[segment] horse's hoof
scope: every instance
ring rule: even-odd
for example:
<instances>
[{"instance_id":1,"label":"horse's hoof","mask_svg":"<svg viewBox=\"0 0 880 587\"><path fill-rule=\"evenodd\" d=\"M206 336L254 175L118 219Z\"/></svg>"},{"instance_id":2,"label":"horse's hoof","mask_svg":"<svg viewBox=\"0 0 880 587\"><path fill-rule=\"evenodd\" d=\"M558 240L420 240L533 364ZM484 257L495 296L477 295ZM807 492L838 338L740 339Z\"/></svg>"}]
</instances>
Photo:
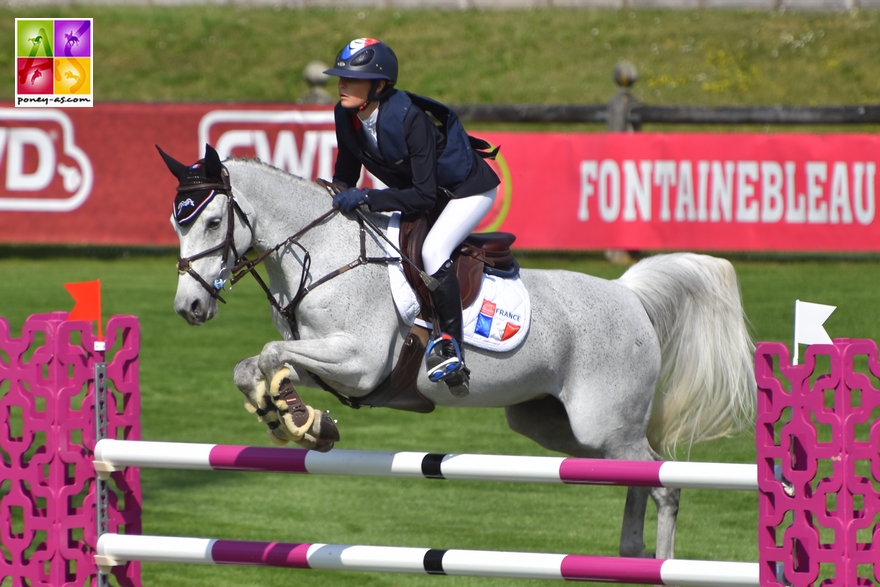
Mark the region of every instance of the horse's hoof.
<instances>
[{"instance_id":1,"label":"horse's hoof","mask_svg":"<svg viewBox=\"0 0 880 587\"><path fill-rule=\"evenodd\" d=\"M328 411L323 411L320 416L315 418L310 430L298 444L302 447L320 452L329 452L340 439L340 435L336 423L330 416Z\"/></svg>"},{"instance_id":2,"label":"horse's hoof","mask_svg":"<svg viewBox=\"0 0 880 587\"><path fill-rule=\"evenodd\" d=\"M323 441L318 441L312 450L319 452L325 453L330 451L334 446L335 442Z\"/></svg>"},{"instance_id":3,"label":"horse's hoof","mask_svg":"<svg viewBox=\"0 0 880 587\"><path fill-rule=\"evenodd\" d=\"M328 411L322 411L320 418L316 419L315 423L312 427L312 433L320 445L323 442L329 442L331 446L324 451L332 449L332 444L340 440L340 435L336 425L336 421L331 418Z\"/></svg>"}]
</instances>

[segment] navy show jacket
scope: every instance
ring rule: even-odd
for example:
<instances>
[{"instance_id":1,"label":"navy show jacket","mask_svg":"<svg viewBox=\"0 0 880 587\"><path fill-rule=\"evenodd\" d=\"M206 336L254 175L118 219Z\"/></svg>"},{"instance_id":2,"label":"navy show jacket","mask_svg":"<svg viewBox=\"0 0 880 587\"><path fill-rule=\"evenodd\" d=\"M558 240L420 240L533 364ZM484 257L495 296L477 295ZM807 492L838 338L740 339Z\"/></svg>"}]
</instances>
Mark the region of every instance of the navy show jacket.
<instances>
[{"instance_id":1,"label":"navy show jacket","mask_svg":"<svg viewBox=\"0 0 880 587\"><path fill-rule=\"evenodd\" d=\"M487 192L501 183L496 174L472 145L454 112L441 104L430 99L393 89L391 94L380 102L377 127L379 156L368 146L357 115L337 103L334 109L338 150L333 182L348 187L355 186L359 178L362 166L387 185L388 189L371 189L368 193L371 211L427 212L447 198L461 198Z\"/></svg>"}]
</instances>

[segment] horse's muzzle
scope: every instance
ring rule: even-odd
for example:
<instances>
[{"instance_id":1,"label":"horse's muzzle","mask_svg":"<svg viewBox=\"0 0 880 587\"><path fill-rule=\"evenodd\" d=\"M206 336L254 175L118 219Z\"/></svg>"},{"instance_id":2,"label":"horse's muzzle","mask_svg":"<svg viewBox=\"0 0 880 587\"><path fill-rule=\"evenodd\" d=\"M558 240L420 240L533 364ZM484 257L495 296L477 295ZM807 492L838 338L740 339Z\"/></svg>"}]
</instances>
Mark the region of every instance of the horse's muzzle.
<instances>
[{"instance_id":1,"label":"horse's muzzle","mask_svg":"<svg viewBox=\"0 0 880 587\"><path fill-rule=\"evenodd\" d=\"M193 298L188 302L179 303L175 302L175 311L186 320L189 325L197 326L202 325L213 317L216 312L216 301L211 300L207 304L198 298Z\"/></svg>"}]
</instances>

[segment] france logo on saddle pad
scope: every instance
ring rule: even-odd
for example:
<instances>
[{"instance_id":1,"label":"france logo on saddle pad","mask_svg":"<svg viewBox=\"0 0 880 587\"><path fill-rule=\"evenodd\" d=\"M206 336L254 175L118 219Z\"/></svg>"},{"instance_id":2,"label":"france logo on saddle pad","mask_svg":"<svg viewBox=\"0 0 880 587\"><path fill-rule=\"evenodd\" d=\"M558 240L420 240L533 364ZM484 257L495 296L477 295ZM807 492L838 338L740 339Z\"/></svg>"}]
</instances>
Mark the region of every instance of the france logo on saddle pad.
<instances>
[{"instance_id":1,"label":"france logo on saddle pad","mask_svg":"<svg viewBox=\"0 0 880 587\"><path fill-rule=\"evenodd\" d=\"M518 346L524 339L529 326L530 314L530 303L528 294L520 278L504 279L484 273L481 287L480 294L472 305L463 311L464 339L466 343L489 350L498 351L509 351Z\"/></svg>"},{"instance_id":2,"label":"france logo on saddle pad","mask_svg":"<svg viewBox=\"0 0 880 587\"><path fill-rule=\"evenodd\" d=\"M530 299L527 291L519 276L513 279L506 279L484 273L479 294L473 304L463 310L464 343L472 346L498 352L506 352L517 348L525 339L530 323ZM407 282L400 263L388 264L393 299L398 312L408 325L413 324L420 309L420 305L414 292ZM397 242L399 226L399 214L395 213L390 217L387 235L392 242ZM390 257L393 251L386 250Z\"/></svg>"}]
</instances>

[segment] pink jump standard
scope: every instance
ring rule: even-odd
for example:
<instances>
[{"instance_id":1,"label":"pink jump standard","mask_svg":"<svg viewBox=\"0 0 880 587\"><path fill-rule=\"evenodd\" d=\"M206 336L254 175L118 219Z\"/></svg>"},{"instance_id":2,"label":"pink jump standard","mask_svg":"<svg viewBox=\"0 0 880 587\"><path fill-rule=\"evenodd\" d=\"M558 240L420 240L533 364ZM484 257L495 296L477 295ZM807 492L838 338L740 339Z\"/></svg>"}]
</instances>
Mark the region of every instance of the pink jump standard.
<instances>
[{"instance_id":1,"label":"pink jump standard","mask_svg":"<svg viewBox=\"0 0 880 587\"><path fill-rule=\"evenodd\" d=\"M880 474L880 422L875 415L880 405L880 391L874 385L880 376L877 345L871 340L834 339L834 345L813 345L807 348L803 365L792 365L787 347L780 343L759 343L756 352L756 376L759 397L756 433L759 482L759 545L761 587L804 587L821 583L823 587L853 587L880 583L880 526L876 523L880 509L880 492L876 489ZM774 374L774 365L790 383L789 391ZM829 365L827 372L816 367L819 358ZM818 435L816 422L828 431Z\"/></svg>"}]
</instances>

